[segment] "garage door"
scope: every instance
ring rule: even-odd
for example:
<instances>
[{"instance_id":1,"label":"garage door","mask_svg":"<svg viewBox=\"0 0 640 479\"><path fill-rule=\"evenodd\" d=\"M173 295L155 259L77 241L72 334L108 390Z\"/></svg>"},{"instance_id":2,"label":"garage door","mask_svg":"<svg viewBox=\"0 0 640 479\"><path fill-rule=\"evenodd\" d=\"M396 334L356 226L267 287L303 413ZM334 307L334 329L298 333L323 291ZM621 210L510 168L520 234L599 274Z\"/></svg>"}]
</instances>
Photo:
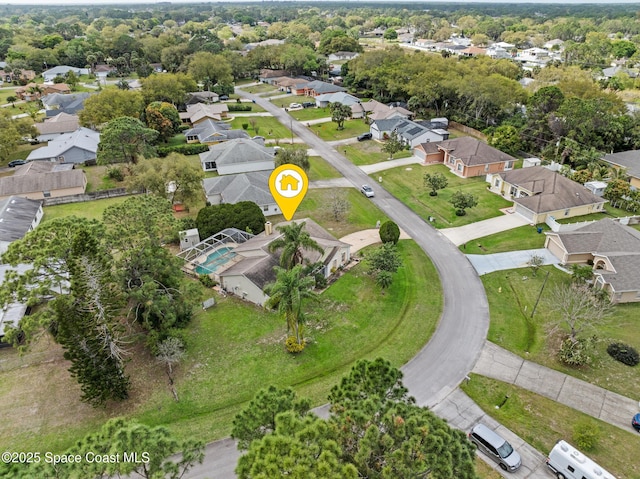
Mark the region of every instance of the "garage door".
<instances>
[{"instance_id":1,"label":"garage door","mask_svg":"<svg viewBox=\"0 0 640 479\"><path fill-rule=\"evenodd\" d=\"M519 214L525 218L530 222L533 222L534 216L534 212L526 208L521 205L516 203L515 208L515 212Z\"/></svg>"}]
</instances>

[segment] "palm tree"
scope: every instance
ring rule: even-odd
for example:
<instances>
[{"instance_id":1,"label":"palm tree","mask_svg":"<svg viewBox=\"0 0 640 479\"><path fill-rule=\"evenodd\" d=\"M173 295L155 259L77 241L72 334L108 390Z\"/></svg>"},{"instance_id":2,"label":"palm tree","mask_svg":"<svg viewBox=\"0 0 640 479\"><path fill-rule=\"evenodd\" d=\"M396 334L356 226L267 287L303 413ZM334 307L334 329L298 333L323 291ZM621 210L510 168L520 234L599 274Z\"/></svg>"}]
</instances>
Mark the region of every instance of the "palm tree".
<instances>
[{"instance_id":1,"label":"palm tree","mask_svg":"<svg viewBox=\"0 0 640 479\"><path fill-rule=\"evenodd\" d=\"M315 282L314 277L302 275L302 265L297 265L288 270L277 266L274 269L276 273L276 281L268 284L264 287L264 293L270 296L266 304L271 308L277 308L280 313L284 315L287 323L287 332L295 337L298 344L302 343L302 329L301 325L302 317L302 303L304 299L316 299L318 295L311 290Z\"/></svg>"},{"instance_id":2,"label":"palm tree","mask_svg":"<svg viewBox=\"0 0 640 479\"><path fill-rule=\"evenodd\" d=\"M324 250L316 241L311 238L308 232L304 230L306 222L297 223L293 222L291 224L277 227L278 231L283 235L271 242L268 247L270 252L273 252L282 249L280 263L283 268L290 269L297 265L301 265L304 260L303 251L304 249L316 251L323 255Z\"/></svg>"}]
</instances>

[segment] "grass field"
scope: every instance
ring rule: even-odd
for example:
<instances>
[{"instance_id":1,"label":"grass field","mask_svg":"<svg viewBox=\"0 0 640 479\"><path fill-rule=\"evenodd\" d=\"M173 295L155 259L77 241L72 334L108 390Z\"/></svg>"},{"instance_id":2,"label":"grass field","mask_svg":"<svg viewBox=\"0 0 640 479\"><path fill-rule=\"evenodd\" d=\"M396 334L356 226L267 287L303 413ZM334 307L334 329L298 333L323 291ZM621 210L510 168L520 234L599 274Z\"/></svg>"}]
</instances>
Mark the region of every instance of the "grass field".
<instances>
[{"instance_id":1,"label":"grass field","mask_svg":"<svg viewBox=\"0 0 640 479\"><path fill-rule=\"evenodd\" d=\"M365 132L369 132L369 126L361 120L348 120L344 122L344 130L337 130L337 123L332 122L328 122L312 125L308 128L325 141L332 141L345 139L355 137Z\"/></svg>"},{"instance_id":2,"label":"grass field","mask_svg":"<svg viewBox=\"0 0 640 479\"><path fill-rule=\"evenodd\" d=\"M582 336L596 336L597 340L592 364L581 368L567 367L558 360L556 354L560 340L565 330L556 327L558 315L552 308L551 292L561 284L569 282L569 275L551 266L541 268L535 277L529 269L523 269L494 272L481 277L487 293L491 317L488 339L500 346L532 361L557 370L628 397L640 397L639 370L625 365L612 359L605 350L611 341L620 341L640 349L640 303L616 305L611 316L602 323L586 330ZM541 296L533 320L531 314L548 272L549 277Z\"/></svg>"},{"instance_id":3,"label":"grass field","mask_svg":"<svg viewBox=\"0 0 640 479\"><path fill-rule=\"evenodd\" d=\"M19 357L14 350L6 351L0 375L2 381L0 418L4 425L0 443L15 450L61 450L108 418L121 415L153 425L166 425L180 437L196 437L206 441L229 435L233 415L261 388L271 384L293 386L299 394L310 397L315 405L325 402L328 391L351 366L356 359L383 356L398 367L409 360L426 342L434 330L442 309L442 297L435 268L414 242L404 241L398 245L405 264L396 274L392 285L383 295L361 263L354 267L323 293L318 303L310 304L305 331L311 342L302 354L293 357L284 351L282 340L286 331L283 319L277 315L230 297L220 298L213 309L198 312L188 331L188 355L176 369L176 386L181 402L174 401L167 386L165 375L144 349L133 346L128 370L132 376L133 387L130 399L125 403L101 409L92 409L78 401L79 388L69 376L59 347L51 343L41 344L40 350Z\"/></svg>"},{"instance_id":4,"label":"grass field","mask_svg":"<svg viewBox=\"0 0 640 479\"><path fill-rule=\"evenodd\" d=\"M103 199L86 202L73 203L44 207L44 214L43 221L47 221L56 218L70 216L101 220L104 210L109 206L120 203L126 200L129 196L122 196L122 197Z\"/></svg>"},{"instance_id":5,"label":"grass field","mask_svg":"<svg viewBox=\"0 0 640 479\"><path fill-rule=\"evenodd\" d=\"M542 228L543 232L551 229L545 224L541 224L536 227L528 225L521 226L510 230L469 241L464 247L460 245L460 249L466 254L491 254L519 250L543 248L546 236L542 233L537 233L537 227Z\"/></svg>"},{"instance_id":6,"label":"grass field","mask_svg":"<svg viewBox=\"0 0 640 479\"><path fill-rule=\"evenodd\" d=\"M308 177L309 177L309 181L313 181L327 179L338 178L342 175L332 166L326 161L322 157L314 156L309 158L311 166Z\"/></svg>"},{"instance_id":7,"label":"grass field","mask_svg":"<svg viewBox=\"0 0 640 479\"><path fill-rule=\"evenodd\" d=\"M277 88L269 84L265 83L261 83L257 85L246 86L242 88L244 92L245 91L252 94L260 94L270 92L278 92Z\"/></svg>"},{"instance_id":8,"label":"grass field","mask_svg":"<svg viewBox=\"0 0 640 479\"><path fill-rule=\"evenodd\" d=\"M245 131L251 136L263 136L266 140L279 139L277 140L287 139L291 140L291 133L290 129L283 125L276 119L272 117L257 117L238 117L231 121L231 125L233 129L244 129L243 124L247 124L247 128ZM253 125L255 122L255 128Z\"/></svg>"},{"instance_id":9,"label":"grass field","mask_svg":"<svg viewBox=\"0 0 640 479\"><path fill-rule=\"evenodd\" d=\"M445 165L435 165L427 166L413 165L409 167L400 167L376 173L376 177L381 176L383 180L383 186L398 199L410 207L426 221L430 215L435 218L434 226L438 228L456 227L501 215L500 209L509 207L512 203L499 196L489 192L484 177L478 177L465 179L453 175ZM454 208L449 201L452 194L459 190L472 194L478 198L478 206L467 210L466 216L456 216ZM429 196L429 191L424 185L424 176L426 172L434 173L439 172L444 174L448 181L448 187L438 192L438 196L434 197Z\"/></svg>"},{"instance_id":10,"label":"grass field","mask_svg":"<svg viewBox=\"0 0 640 479\"><path fill-rule=\"evenodd\" d=\"M310 97L302 95L299 96L295 95L289 95L279 98L275 98L271 100L272 103L280 108L288 108L291 103L302 103L306 101L311 101Z\"/></svg>"},{"instance_id":11,"label":"grass field","mask_svg":"<svg viewBox=\"0 0 640 479\"><path fill-rule=\"evenodd\" d=\"M290 110L289 113L292 117L301 122L323 118L331 118L331 113L328 107L322 108L312 107L314 108L306 108L295 110ZM309 99L306 100L309 101Z\"/></svg>"},{"instance_id":12,"label":"grass field","mask_svg":"<svg viewBox=\"0 0 640 479\"><path fill-rule=\"evenodd\" d=\"M573 437L575 424L583 424L596 431L599 441L593 450L583 452L603 467L620 479L637 479L640 475L640 462L629 459L640 457L640 441L629 425L629 431L625 431L546 398L509 384L472 374L469 382L462 385L462 389L488 414L544 454L548 453L559 439L564 439L575 446ZM508 399L502 407L495 409L507 395Z\"/></svg>"},{"instance_id":13,"label":"grass field","mask_svg":"<svg viewBox=\"0 0 640 479\"><path fill-rule=\"evenodd\" d=\"M352 163L358 166L373 164L383 162L389 159L389 154L382 151L383 143L371 140L372 141L366 141L358 142L346 145L341 145L339 148ZM394 159L409 157L413 155L412 150L403 150L393 155Z\"/></svg>"}]
</instances>

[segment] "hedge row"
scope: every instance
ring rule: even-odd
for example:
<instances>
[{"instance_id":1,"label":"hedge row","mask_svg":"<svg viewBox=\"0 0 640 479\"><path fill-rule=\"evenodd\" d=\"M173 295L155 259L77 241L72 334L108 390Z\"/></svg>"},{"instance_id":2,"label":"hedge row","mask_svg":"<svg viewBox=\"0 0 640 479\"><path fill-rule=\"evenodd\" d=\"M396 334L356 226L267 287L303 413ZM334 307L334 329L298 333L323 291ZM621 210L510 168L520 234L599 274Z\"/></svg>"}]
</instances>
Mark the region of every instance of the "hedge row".
<instances>
[{"instance_id":1,"label":"hedge row","mask_svg":"<svg viewBox=\"0 0 640 479\"><path fill-rule=\"evenodd\" d=\"M185 155L193 155L203 153L209 150L209 146L202 144L184 144L180 145L165 147L157 147L157 153L159 157L165 157L170 153L174 152Z\"/></svg>"},{"instance_id":2,"label":"hedge row","mask_svg":"<svg viewBox=\"0 0 640 479\"><path fill-rule=\"evenodd\" d=\"M251 111L252 109L252 105L238 104L228 104L228 109L230 112L247 111Z\"/></svg>"}]
</instances>

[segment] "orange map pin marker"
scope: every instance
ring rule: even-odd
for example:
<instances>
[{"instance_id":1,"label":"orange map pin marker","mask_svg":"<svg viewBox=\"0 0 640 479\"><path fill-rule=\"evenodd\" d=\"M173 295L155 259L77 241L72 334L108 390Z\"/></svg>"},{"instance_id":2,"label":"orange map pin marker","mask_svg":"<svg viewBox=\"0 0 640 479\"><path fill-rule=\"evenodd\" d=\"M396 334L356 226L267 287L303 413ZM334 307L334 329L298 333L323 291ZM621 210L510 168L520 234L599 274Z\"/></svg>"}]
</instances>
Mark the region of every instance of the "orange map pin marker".
<instances>
[{"instance_id":1,"label":"orange map pin marker","mask_svg":"<svg viewBox=\"0 0 640 479\"><path fill-rule=\"evenodd\" d=\"M269 180L269 184L270 190L276 202L287 221L291 220L296 210L302 201L307 191L309 183L306 173L299 166L292 164L285 164L276 168L271 174Z\"/></svg>"}]
</instances>

